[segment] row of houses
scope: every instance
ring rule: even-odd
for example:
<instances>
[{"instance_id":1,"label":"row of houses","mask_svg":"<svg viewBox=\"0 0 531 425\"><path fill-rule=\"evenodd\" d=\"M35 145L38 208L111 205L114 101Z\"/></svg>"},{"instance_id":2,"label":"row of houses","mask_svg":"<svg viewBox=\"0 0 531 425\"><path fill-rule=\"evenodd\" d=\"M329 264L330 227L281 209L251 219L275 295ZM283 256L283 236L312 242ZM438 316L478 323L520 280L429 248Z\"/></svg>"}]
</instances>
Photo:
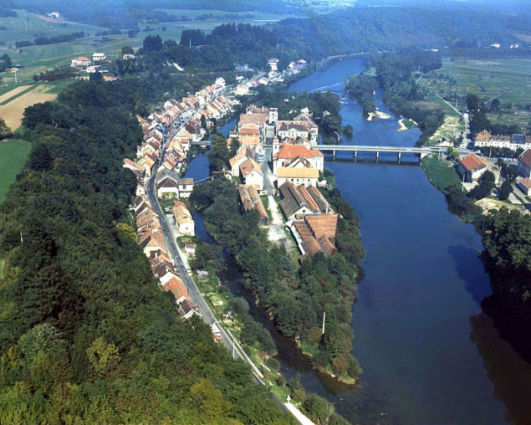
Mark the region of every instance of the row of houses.
<instances>
[{"instance_id":1,"label":"row of houses","mask_svg":"<svg viewBox=\"0 0 531 425\"><path fill-rule=\"evenodd\" d=\"M193 142L200 141L204 137L206 130L201 127L201 116L205 115L207 121L213 118L218 118L232 111L233 103L221 94L225 83L223 79L217 79L216 83L198 92L192 97L186 97L178 101L174 99L170 99L164 103L162 111L152 113L146 118L137 116L144 136L142 142L137 148L136 161L124 159L124 167L132 170L138 177L137 195L144 194L144 179L152 176L160 157L165 139L169 139L166 144L164 160L158 169L157 184L158 196L162 198L188 198L193 190L193 180L179 178L179 174L183 171L187 157L187 153ZM177 129L173 131L176 123Z\"/></svg>"},{"instance_id":2,"label":"row of houses","mask_svg":"<svg viewBox=\"0 0 531 425\"><path fill-rule=\"evenodd\" d=\"M503 135L493 135L489 132L485 130L477 134L474 141L474 147L477 148L487 147L502 148L507 148L516 151L519 149L527 149L531 147L531 136L527 136L523 134Z\"/></svg>"},{"instance_id":3,"label":"row of houses","mask_svg":"<svg viewBox=\"0 0 531 425\"><path fill-rule=\"evenodd\" d=\"M200 315L197 307L193 304L180 276L169 255L162 231L162 227L158 217L151 205L145 196L138 196L130 209L136 214L137 233L139 243L150 263L154 277L158 280L159 286L163 291L172 293L179 313L183 318L187 319L195 315Z\"/></svg>"}]
</instances>

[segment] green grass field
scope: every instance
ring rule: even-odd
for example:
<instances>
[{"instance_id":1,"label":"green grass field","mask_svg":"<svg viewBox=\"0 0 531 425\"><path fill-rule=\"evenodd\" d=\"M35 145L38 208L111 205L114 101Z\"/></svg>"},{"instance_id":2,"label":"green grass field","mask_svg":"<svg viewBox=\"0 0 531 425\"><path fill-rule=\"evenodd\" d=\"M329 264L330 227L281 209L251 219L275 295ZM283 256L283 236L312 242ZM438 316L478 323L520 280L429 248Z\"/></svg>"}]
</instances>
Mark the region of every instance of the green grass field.
<instances>
[{"instance_id":1,"label":"green grass field","mask_svg":"<svg viewBox=\"0 0 531 425\"><path fill-rule=\"evenodd\" d=\"M15 181L15 178L22 168L31 149L31 144L28 142L20 140L11 140L6 143L0 143L0 203L3 202L11 184Z\"/></svg>"},{"instance_id":2,"label":"green grass field","mask_svg":"<svg viewBox=\"0 0 531 425\"><path fill-rule=\"evenodd\" d=\"M460 184L461 181L459 175L454 167L450 166L445 160L439 160L435 157L428 156L422 159L421 165L428 178L435 187L445 193L446 188L451 184Z\"/></svg>"}]
</instances>

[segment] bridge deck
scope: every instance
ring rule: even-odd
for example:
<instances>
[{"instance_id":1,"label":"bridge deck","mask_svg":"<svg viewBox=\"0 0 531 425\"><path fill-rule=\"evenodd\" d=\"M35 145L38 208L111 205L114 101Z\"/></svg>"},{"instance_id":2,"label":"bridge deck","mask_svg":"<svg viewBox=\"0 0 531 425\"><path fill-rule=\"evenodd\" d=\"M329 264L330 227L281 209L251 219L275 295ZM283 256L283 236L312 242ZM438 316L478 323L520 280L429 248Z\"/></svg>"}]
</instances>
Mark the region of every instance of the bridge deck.
<instances>
[{"instance_id":1,"label":"bridge deck","mask_svg":"<svg viewBox=\"0 0 531 425\"><path fill-rule=\"evenodd\" d=\"M389 146L354 145L319 145L311 147L315 150L334 152L344 151L351 152L377 152L406 153L426 154L433 153L439 153L446 152L447 148L445 147L411 147Z\"/></svg>"}]
</instances>

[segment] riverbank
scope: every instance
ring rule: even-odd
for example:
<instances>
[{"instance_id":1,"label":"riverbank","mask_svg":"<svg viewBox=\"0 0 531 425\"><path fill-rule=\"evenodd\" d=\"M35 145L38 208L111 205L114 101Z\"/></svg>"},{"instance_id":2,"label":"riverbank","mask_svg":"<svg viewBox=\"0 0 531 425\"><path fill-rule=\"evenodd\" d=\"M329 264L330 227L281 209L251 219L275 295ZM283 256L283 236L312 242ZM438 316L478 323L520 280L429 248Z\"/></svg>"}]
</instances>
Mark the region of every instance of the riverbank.
<instances>
[{"instance_id":1,"label":"riverbank","mask_svg":"<svg viewBox=\"0 0 531 425\"><path fill-rule=\"evenodd\" d=\"M408 130L417 126L419 125L413 120L404 118L402 118L398 121L399 127L397 130L399 132Z\"/></svg>"}]
</instances>

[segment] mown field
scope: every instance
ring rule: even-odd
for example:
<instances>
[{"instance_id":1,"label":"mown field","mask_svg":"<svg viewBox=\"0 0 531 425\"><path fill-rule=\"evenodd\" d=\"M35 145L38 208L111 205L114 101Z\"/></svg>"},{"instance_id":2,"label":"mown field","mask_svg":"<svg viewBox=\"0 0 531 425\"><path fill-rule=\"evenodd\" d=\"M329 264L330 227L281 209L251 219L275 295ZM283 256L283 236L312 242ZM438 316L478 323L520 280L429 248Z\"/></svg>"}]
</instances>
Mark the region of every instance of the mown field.
<instances>
[{"instance_id":1,"label":"mown field","mask_svg":"<svg viewBox=\"0 0 531 425\"><path fill-rule=\"evenodd\" d=\"M464 102L467 93L476 93L487 106L496 98L502 103L501 113L489 114L489 118L494 122L505 123L514 123L525 126L530 122L531 116L528 111L524 109L524 105L531 104L531 60L519 59L481 61L477 60L461 61L444 60L442 69L431 74L426 78L421 79L420 83L453 103L457 103L459 109L466 109Z\"/></svg>"},{"instance_id":2,"label":"mown field","mask_svg":"<svg viewBox=\"0 0 531 425\"><path fill-rule=\"evenodd\" d=\"M0 142L0 203L3 202L11 184L15 181L15 178L22 168L31 149L31 144L28 142L20 140L11 140L6 143Z\"/></svg>"}]
</instances>

